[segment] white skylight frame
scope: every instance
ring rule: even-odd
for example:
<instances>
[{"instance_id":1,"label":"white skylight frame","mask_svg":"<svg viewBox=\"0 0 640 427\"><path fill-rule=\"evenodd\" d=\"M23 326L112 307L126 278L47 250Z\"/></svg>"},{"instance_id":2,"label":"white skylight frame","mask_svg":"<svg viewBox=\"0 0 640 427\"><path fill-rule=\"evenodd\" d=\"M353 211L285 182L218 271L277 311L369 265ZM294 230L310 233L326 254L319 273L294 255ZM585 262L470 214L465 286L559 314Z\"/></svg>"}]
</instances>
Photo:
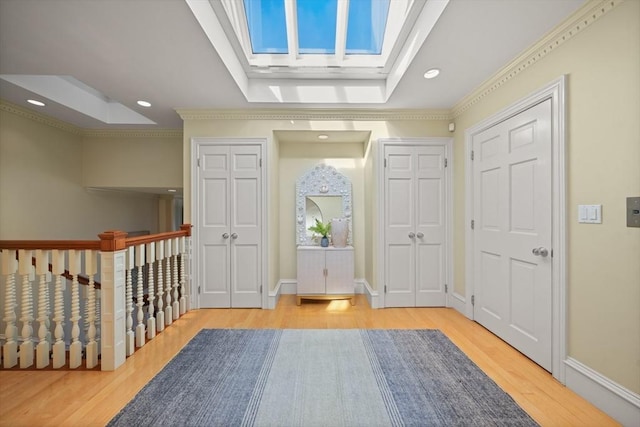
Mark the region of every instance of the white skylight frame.
<instances>
[{"instance_id":1,"label":"white skylight frame","mask_svg":"<svg viewBox=\"0 0 640 427\"><path fill-rule=\"evenodd\" d=\"M386 103L447 6L450 0L411 0L410 11L383 67L357 66L341 67L324 63L302 66L285 65L281 66L268 65L261 67L251 65L243 48L241 38L245 40L245 46L251 46L247 28L238 36L235 29L244 18L244 12L227 14L223 1L233 7L245 7L240 0L234 5L234 0L185 0L211 44L248 102L254 103L307 104L313 105L328 104L382 104Z\"/></svg>"},{"instance_id":2,"label":"white skylight frame","mask_svg":"<svg viewBox=\"0 0 640 427\"><path fill-rule=\"evenodd\" d=\"M369 54L346 54L346 47L349 0L337 0L337 13L335 54L299 54L298 49L298 36L296 0L284 0L288 50L288 54L254 54L252 49L243 1L237 0L220 0L231 24L251 71L256 70L263 73L267 73L270 67L278 67L278 73L296 72L304 72L305 67L313 69L330 67L345 71L366 72L376 74L387 74L390 67L388 65L403 29L407 34L409 29L403 27L405 23L413 23L420 11L419 1L413 0L391 0L383 39L382 50L379 55Z\"/></svg>"}]
</instances>

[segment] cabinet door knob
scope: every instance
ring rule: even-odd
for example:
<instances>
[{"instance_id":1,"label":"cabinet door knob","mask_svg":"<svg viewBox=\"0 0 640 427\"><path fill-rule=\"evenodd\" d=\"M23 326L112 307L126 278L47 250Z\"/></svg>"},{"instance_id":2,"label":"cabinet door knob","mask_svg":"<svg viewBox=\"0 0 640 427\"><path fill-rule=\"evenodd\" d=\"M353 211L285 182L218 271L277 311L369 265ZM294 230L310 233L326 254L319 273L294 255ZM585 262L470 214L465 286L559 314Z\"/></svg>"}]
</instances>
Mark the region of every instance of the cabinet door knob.
<instances>
[{"instance_id":1,"label":"cabinet door knob","mask_svg":"<svg viewBox=\"0 0 640 427\"><path fill-rule=\"evenodd\" d=\"M226 233L226 232L222 234L223 239L228 239L229 237L229 233Z\"/></svg>"},{"instance_id":2,"label":"cabinet door knob","mask_svg":"<svg viewBox=\"0 0 640 427\"><path fill-rule=\"evenodd\" d=\"M422 232L418 232L416 235L417 237L421 239L422 237L423 239L424 235Z\"/></svg>"},{"instance_id":3,"label":"cabinet door knob","mask_svg":"<svg viewBox=\"0 0 640 427\"><path fill-rule=\"evenodd\" d=\"M231 236L232 239L237 239L238 236L237 233L232 233Z\"/></svg>"},{"instance_id":4,"label":"cabinet door knob","mask_svg":"<svg viewBox=\"0 0 640 427\"><path fill-rule=\"evenodd\" d=\"M408 235L408 237L412 239L416 237L414 236L416 236L414 232L409 232Z\"/></svg>"}]
</instances>

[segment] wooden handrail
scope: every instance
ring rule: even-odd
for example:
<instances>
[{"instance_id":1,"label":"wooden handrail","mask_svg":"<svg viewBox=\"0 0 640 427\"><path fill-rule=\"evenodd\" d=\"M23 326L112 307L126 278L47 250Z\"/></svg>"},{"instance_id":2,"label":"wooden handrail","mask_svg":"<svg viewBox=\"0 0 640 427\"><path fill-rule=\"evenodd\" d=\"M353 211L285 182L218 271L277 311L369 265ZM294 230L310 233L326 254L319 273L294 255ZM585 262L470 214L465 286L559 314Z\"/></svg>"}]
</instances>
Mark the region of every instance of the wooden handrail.
<instances>
[{"instance_id":1,"label":"wooden handrail","mask_svg":"<svg viewBox=\"0 0 640 427\"><path fill-rule=\"evenodd\" d=\"M143 244L147 244L156 242L161 241L166 239L182 237L186 236L185 232L182 230L180 231L166 232L150 235L145 235L128 238L126 238L126 246L128 247Z\"/></svg>"},{"instance_id":2,"label":"wooden handrail","mask_svg":"<svg viewBox=\"0 0 640 427\"><path fill-rule=\"evenodd\" d=\"M117 251L132 246L151 243L171 238L183 237L187 237L191 236L191 224L182 224L179 231L166 232L149 235L139 236L127 238L127 233L119 230L112 230L99 234L100 240L0 240L0 249L19 250L34 250L38 249L43 250L66 250L70 249L79 250Z\"/></svg>"},{"instance_id":3,"label":"wooden handrail","mask_svg":"<svg viewBox=\"0 0 640 427\"><path fill-rule=\"evenodd\" d=\"M70 249L79 250L100 250L100 241L80 240L0 240L0 249L8 249L17 250L21 249L28 250L34 250L38 249L43 250L66 250Z\"/></svg>"}]
</instances>

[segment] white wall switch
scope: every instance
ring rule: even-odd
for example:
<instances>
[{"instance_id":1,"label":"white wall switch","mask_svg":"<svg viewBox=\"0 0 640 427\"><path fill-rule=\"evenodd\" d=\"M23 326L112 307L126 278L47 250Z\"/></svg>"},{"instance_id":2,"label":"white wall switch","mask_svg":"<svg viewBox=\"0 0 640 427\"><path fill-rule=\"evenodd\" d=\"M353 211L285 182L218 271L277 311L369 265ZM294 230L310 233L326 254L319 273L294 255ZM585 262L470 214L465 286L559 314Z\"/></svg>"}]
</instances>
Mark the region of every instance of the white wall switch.
<instances>
[{"instance_id":1,"label":"white wall switch","mask_svg":"<svg viewBox=\"0 0 640 427\"><path fill-rule=\"evenodd\" d=\"M599 224L602 223L602 205L578 205L578 223L595 223Z\"/></svg>"}]
</instances>

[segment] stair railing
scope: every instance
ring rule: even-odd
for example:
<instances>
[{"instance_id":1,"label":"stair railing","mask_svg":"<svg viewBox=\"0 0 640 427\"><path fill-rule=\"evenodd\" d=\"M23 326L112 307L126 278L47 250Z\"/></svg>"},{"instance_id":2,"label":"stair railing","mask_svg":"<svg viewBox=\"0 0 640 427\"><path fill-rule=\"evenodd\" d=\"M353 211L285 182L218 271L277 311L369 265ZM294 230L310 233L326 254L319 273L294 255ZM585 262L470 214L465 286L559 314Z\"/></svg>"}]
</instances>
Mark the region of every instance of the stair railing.
<instances>
[{"instance_id":1,"label":"stair railing","mask_svg":"<svg viewBox=\"0 0 640 427\"><path fill-rule=\"evenodd\" d=\"M114 370L140 347L189 310L191 225L183 224L179 231L132 237L121 231L109 231L99 234L100 240L27 240L23 241L7 240L0 241L0 285L4 285L4 292L0 294L0 307L4 307L4 336L0 336L2 344L2 368L7 369L15 367L43 369L51 364L54 369L66 367L73 369L83 366L90 370L99 364L101 370ZM37 323L37 335L33 332Z\"/></svg>"}]
</instances>

